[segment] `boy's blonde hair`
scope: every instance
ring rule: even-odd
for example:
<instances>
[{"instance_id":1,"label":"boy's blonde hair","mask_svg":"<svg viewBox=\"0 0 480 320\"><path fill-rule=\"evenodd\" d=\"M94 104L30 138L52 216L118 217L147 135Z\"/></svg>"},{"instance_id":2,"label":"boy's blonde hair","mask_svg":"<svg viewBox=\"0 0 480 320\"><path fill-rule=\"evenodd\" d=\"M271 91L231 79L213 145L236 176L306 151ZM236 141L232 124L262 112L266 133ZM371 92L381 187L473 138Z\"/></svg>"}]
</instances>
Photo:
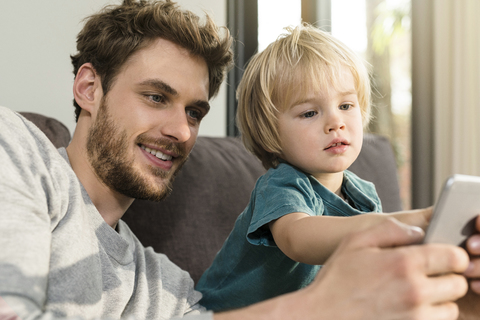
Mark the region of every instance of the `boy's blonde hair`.
<instances>
[{"instance_id":1,"label":"boy's blonde hair","mask_svg":"<svg viewBox=\"0 0 480 320\"><path fill-rule=\"evenodd\" d=\"M342 81L342 71L346 68L352 72L362 114L362 120L365 127L369 123L371 106L370 101L371 89L370 85L369 74L363 61L351 50L338 40L327 33L307 24L303 24L294 28L286 28L288 33L282 35L264 50L252 57L245 71L237 91L238 106L237 115L237 122L245 146L262 161L263 166L267 169L278 166L278 155L282 152L279 136L277 122L277 115L287 107L287 103L295 96L304 95L312 91L316 92L338 86Z\"/></svg>"}]
</instances>

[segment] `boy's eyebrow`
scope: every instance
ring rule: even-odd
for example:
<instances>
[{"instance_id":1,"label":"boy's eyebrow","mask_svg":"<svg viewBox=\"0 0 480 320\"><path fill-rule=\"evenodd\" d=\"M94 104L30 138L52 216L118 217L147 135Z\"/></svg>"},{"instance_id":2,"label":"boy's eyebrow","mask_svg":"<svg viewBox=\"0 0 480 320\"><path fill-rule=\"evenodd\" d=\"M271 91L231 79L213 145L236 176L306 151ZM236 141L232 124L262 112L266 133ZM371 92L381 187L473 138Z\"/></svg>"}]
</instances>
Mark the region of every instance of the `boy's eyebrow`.
<instances>
[{"instance_id":1,"label":"boy's eyebrow","mask_svg":"<svg viewBox=\"0 0 480 320\"><path fill-rule=\"evenodd\" d=\"M351 89L353 90L342 91L344 92L339 92L338 95L342 96L355 94L356 96L357 92L355 89Z\"/></svg>"},{"instance_id":2,"label":"boy's eyebrow","mask_svg":"<svg viewBox=\"0 0 480 320\"><path fill-rule=\"evenodd\" d=\"M295 106L310 102L310 101L315 100L315 99L314 95L313 97L301 98L297 100L295 100L287 107L290 108L295 107ZM355 89L351 89L351 90L342 91L337 93L338 96L357 95L358 94L356 90Z\"/></svg>"}]
</instances>

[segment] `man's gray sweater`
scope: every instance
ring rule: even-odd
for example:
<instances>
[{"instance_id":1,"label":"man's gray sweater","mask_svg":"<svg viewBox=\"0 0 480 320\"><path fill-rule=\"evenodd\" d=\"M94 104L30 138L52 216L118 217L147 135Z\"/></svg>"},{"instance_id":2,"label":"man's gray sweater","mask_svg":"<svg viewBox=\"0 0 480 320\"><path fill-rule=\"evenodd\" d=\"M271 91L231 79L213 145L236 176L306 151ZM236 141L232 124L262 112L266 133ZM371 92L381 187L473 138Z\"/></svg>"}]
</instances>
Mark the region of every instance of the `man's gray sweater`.
<instances>
[{"instance_id":1,"label":"man's gray sweater","mask_svg":"<svg viewBox=\"0 0 480 320\"><path fill-rule=\"evenodd\" d=\"M144 248L125 223L120 221L116 231L105 223L71 168L65 149L57 150L40 130L24 118L8 109L0 107L0 317L13 310L21 320L36 319L74 318L143 319L168 319L194 313L193 319L212 319L211 313L200 314L198 302L201 295L193 289L193 282L187 273L181 270L164 255L156 253L150 248Z\"/></svg>"}]
</instances>

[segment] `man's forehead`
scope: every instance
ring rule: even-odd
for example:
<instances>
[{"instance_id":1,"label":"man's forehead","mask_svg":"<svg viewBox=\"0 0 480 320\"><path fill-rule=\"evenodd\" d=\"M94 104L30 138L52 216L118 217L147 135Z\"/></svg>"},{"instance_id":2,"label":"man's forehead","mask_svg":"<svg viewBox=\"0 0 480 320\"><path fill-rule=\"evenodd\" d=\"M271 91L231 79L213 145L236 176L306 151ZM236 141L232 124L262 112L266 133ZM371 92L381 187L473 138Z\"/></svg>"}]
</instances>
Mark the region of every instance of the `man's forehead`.
<instances>
[{"instance_id":1,"label":"man's forehead","mask_svg":"<svg viewBox=\"0 0 480 320\"><path fill-rule=\"evenodd\" d=\"M157 39L149 41L145 46L138 50L129 57L122 66L117 76L124 76L137 83L146 82L150 81L153 86L155 84L154 79L168 83L173 87L172 83L178 78L186 73L193 77L186 77L186 81L196 79L200 86L204 86L207 93L206 100L208 100L209 76L208 66L203 58L192 54L186 49L170 41L160 38Z\"/></svg>"}]
</instances>

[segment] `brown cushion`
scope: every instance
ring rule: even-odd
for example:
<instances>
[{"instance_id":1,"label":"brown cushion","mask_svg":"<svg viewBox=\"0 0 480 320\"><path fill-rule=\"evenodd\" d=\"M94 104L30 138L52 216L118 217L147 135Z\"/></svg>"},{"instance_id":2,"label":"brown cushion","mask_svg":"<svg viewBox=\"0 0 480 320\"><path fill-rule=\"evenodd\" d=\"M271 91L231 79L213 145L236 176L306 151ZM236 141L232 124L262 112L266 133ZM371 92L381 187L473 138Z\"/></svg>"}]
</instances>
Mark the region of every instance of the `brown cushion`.
<instances>
[{"instance_id":1,"label":"brown cushion","mask_svg":"<svg viewBox=\"0 0 480 320\"><path fill-rule=\"evenodd\" d=\"M212 262L215 255L230 232L238 215L242 212L247 204L257 178L265 172L259 161L244 149L243 145L236 138L215 138L199 137L196 145L184 167L175 180L171 196L159 203L149 201L135 200L123 218L144 245L153 247L155 251L164 253L174 262L185 270L189 271L195 282ZM386 138L374 135L365 135L363 149L357 161L352 165L351 170L361 177L375 183L385 211L387 212L401 209L395 162L392 149L389 142Z\"/></svg>"},{"instance_id":2,"label":"brown cushion","mask_svg":"<svg viewBox=\"0 0 480 320\"><path fill-rule=\"evenodd\" d=\"M174 262L189 273L196 282L210 263L230 232L238 215L242 212L249 200L250 194L258 177L265 172L259 161L252 155L246 151L240 141L235 138L217 138L199 137L196 145L191 154L190 159L176 178L171 196L164 201L157 203L149 201L136 200L127 211L123 218L144 245L153 247L155 251L164 253ZM366 134L364 140L364 144L359 157L350 169L361 177L375 184L385 212L400 210L401 206L394 154L389 141L384 137ZM54 119L33 113L20 113L38 126L57 147L66 146L70 140L70 134L65 126Z\"/></svg>"},{"instance_id":3,"label":"brown cushion","mask_svg":"<svg viewBox=\"0 0 480 320\"><path fill-rule=\"evenodd\" d=\"M258 177L265 172L259 161L251 154L246 151L240 141L234 138L221 138L199 137L187 163L183 167L173 184L173 193L165 200L158 203L149 201L135 200L123 218L142 243L146 246L151 246L158 252L165 253L169 258L183 269L188 271L196 282L209 265L231 230L237 217L247 205L251 192Z\"/></svg>"},{"instance_id":4,"label":"brown cushion","mask_svg":"<svg viewBox=\"0 0 480 320\"><path fill-rule=\"evenodd\" d=\"M377 192L382 202L383 212L392 212L402 210L402 205L398 180L396 162L392 147L390 141L385 137L372 134L365 134L362 149L359 156L349 169L360 177L375 184Z\"/></svg>"},{"instance_id":5,"label":"brown cushion","mask_svg":"<svg viewBox=\"0 0 480 320\"><path fill-rule=\"evenodd\" d=\"M44 132L45 134L55 146L56 148L65 147L69 144L71 137L70 133L68 129L64 124L57 120L53 118L45 116L40 114L28 112L21 112L19 113L32 122Z\"/></svg>"}]
</instances>

